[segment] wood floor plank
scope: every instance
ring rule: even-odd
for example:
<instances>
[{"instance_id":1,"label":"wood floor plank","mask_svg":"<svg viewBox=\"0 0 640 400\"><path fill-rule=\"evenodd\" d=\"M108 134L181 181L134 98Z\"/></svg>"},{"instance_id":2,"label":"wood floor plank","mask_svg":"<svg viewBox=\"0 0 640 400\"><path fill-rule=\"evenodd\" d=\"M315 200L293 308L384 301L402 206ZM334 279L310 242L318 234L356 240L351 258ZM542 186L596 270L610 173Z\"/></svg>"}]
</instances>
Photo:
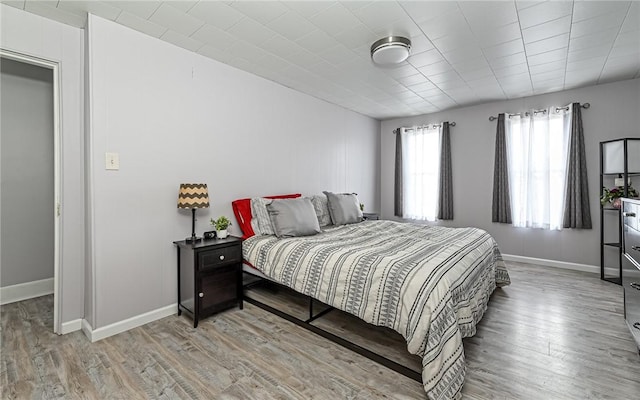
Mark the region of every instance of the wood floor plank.
<instances>
[{"instance_id":1,"label":"wood floor plank","mask_svg":"<svg viewBox=\"0 0 640 400\"><path fill-rule=\"evenodd\" d=\"M83 367L80 357L78 357L77 351L73 344L67 343L52 351L52 357L54 365L60 379L67 391L68 395L72 398L86 398L97 399L99 396L87 372Z\"/></svg>"},{"instance_id":2,"label":"wood floor plank","mask_svg":"<svg viewBox=\"0 0 640 400\"><path fill-rule=\"evenodd\" d=\"M196 330L185 316L172 316L91 344L80 331L59 337L52 333L52 295L0 307L0 399L208 399L251 400L422 399L426 397L420 384L250 304L243 310L232 309L202 321ZM496 290L474 337L464 339L467 374L462 398L472 400L505 399L635 399L640 391L640 356L622 317L622 293L620 287L600 280L595 275L518 263L509 263L512 286ZM421 361L406 352L406 344L396 333L366 324L347 314L333 310L315 324L416 369ZM307 302L289 293L267 289L255 294L304 319L307 315Z\"/></svg>"}]
</instances>

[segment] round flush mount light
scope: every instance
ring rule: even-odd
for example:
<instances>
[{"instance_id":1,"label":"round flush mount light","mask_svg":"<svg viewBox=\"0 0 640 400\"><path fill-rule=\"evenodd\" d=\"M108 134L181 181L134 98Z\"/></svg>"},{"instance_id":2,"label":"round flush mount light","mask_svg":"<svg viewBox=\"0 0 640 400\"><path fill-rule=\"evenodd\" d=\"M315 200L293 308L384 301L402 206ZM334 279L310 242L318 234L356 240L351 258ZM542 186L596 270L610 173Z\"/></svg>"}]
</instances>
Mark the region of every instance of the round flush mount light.
<instances>
[{"instance_id":1,"label":"round flush mount light","mask_svg":"<svg viewBox=\"0 0 640 400\"><path fill-rule=\"evenodd\" d=\"M398 36L389 36L376 41L371 47L371 57L374 63L381 65L389 65L398 64L406 60L410 56L411 42L408 38Z\"/></svg>"}]
</instances>

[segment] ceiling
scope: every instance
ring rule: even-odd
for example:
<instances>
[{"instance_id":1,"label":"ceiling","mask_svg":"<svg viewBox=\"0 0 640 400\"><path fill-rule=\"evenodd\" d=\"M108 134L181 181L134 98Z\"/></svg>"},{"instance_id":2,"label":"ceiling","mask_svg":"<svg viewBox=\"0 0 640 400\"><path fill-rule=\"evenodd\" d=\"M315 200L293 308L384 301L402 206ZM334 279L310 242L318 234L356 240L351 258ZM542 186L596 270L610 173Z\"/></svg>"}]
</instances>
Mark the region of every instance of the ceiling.
<instances>
[{"instance_id":1,"label":"ceiling","mask_svg":"<svg viewBox=\"0 0 640 400\"><path fill-rule=\"evenodd\" d=\"M429 113L465 105L515 98L614 81L640 77L640 3L625 1L467 1L460 2L328 1L69 1L0 0L3 3L77 27L84 27L89 12L176 45L365 115L380 119ZM370 45L386 35L402 35L412 39L412 54L407 61L393 68L375 66L370 59Z\"/></svg>"}]
</instances>

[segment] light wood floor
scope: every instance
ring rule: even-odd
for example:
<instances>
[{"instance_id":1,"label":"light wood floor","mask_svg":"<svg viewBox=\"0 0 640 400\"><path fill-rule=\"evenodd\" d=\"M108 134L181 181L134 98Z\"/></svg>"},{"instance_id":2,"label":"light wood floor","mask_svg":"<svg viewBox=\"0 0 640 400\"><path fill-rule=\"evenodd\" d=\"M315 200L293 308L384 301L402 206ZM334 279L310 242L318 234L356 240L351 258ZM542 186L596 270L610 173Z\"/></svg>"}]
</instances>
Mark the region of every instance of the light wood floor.
<instances>
[{"instance_id":1,"label":"light wood floor","mask_svg":"<svg viewBox=\"0 0 640 400\"><path fill-rule=\"evenodd\" d=\"M195 331L187 317L172 316L92 344L80 332L59 336L52 334L52 296L1 306L1 337L0 394L2 399L261 399L426 399L420 384L249 304L242 310L229 310L201 322ZM622 317L622 294L619 286L600 281L593 275L523 264L510 263L512 285L495 292L476 336L464 341L468 371L463 393L466 399L640 399L640 358ZM395 357L410 366L419 368L419 360L407 354L402 341L385 330L374 330L349 316L333 311L319 324ZM275 301L289 294L278 292L273 297ZM298 300L289 298L293 309Z\"/></svg>"}]
</instances>

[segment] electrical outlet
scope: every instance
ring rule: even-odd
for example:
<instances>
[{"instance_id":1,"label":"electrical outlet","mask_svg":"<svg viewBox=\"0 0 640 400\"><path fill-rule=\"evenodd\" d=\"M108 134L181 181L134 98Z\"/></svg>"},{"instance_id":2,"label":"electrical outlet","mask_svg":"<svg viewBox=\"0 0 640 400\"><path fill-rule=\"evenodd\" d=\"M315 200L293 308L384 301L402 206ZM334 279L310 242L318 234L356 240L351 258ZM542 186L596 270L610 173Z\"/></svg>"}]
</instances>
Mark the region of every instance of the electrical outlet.
<instances>
[{"instance_id":1,"label":"electrical outlet","mask_svg":"<svg viewBox=\"0 0 640 400\"><path fill-rule=\"evenodd\" d=\"M105 153L106 159L106 164L105 166L106 170L119 170L119 154L117 153Z\"/></svg>"}]
</instances>

